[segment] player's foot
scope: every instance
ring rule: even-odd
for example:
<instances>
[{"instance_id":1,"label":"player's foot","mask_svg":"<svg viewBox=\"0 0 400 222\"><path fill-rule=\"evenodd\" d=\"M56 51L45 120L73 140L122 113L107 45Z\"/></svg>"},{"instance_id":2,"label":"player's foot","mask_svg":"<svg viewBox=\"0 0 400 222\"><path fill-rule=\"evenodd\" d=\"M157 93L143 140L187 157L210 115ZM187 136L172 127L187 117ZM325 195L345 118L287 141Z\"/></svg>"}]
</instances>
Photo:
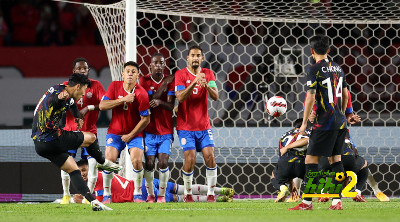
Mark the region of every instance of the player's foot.
<instances>
[{"instance_id":1,"label":"player's foot","mask_svg":"<svg viewBox=\"0 0 400 222\"><path fill-rule=\"evenodd\" d=\"M92 209L94 211L109 211L113 210L112 208L108 207L102 203L97 200L93 200L91 203Z\"/></svg>"},{"instance_id":2,"label":"player's foot","mask_svg":"<svg viewBox=\"0 0 400 222\"><path fill-rule=\"evenodd\" d=\"M195 202L192 195L188 194L190 195L185 195L184 198L184 202Z\"/></svg>"},{"instance_id":3,"label":"player's foot","mask_svg":"<svg viewBox=\"0 0 400 222\"><path fill-rule=\"evenodd\" d=\"M146 202L146 198L145 200L142 195L134 195L134 202L137 203L141 203Z\"/></svg>"},{"instance_id":4,"label":"player's foot","mask_svg":"<svg viewBox=\"0 0 400 222\"><path fill-rule=\"evenodd\" d=\"M328 202L329 200L329 198L327 197L320 197L319 199L318 197L318 202Z\"/></svg>"},{"instance_id":5,"label":"player's foot","mask_svg":"<svg viewBox=\"0 0 400 222\"><path fill-rule=\"evenodd\" d=\"M155 201L155 196L153 196L149 195L147 198L146 202L150 203L154 203Z\"/></svg>"},{"instance_id":6,"label":"player's foot","mask_svg":"<svg viewBox=\"0 0 400 222\"><path fill-rule=\"evenodd\" d=\"M216 202L215 195L207 195L207 202Z\"/></svg>"},{"instance_id":7,"label":"player's foot","mask_svg":"<svg viewBox=\"0 0 400 222\"><path fill-rule=\"evenodd\" d=\"M157 203L166 203L165 197L163 196L158 196L157 201Z\"/></svg>"},{"instance_id":8,"label":"player's foot","mask_svg":"<svg viewBox=\"0 0 400 222\"><path fill-rule=\"evenodd\" d=\"M303 203L301 203L295 207L287 209L290 210L312 210L313 208L312 203L310 204L306 204L302 202Z\"/></svg>"},{"instance_id":9,"label":"player's foot","mask_svg":"<svg viewBox=\"0 0 400 222\"><path fill-rule=\"evenodd\" d=\"M298 195L292 195L288 198L287 202L298 202L300 199Z\"/></svg>"},{"instance_id":10,"label":"player's foot","mask_svg":"<svg viewBox=\"0 0 400 222\"><path fill-rule=\"evenodd\" d=\"M391 200L382 192L378 192L376 195L377 198L382 202L388 202Z\"/></svg>"},{"instance_id":11,"label":"player's foot","mask_svg":"<svg viewBox=\"0 0 400 222\"><path fill-rule=\"evenodd\" d=\"M108 204L112 203L111 195L109 196L104 196L102 202L104 204Z\"/></svg>"},{"instance_id":12,"label":"player's foot","mask_svg":"<svg viewBox=\"0 0 400 222\"><path fill-rule=\"evenodd\" d=\"M59 203L62 204L70 204L71 200L71 196L69 195L64 195L61 202Z\"/></svg>"},{"instance_id":13,"label":"player's foot","mask_svg":"<svg viewBox=\"0 0 400 222\"><path fill-rule=\"evenodd\" d=\"M235 192L234 191L232 188L221 188L221 193L219 194L224 195L228 197L231 198L233 197Z\"/></svg>"},{"instance_id":14,"label":"player's foot","mask_svg":"<svg viewBox=\"0 0 400 222\"><path fill-rule=\"evenodd\" d=\"M366 200L364 196L362 195L358 195L357 193L356 197L353 197L353 201L358 202L366 202Z\"/></svg>"},{"instance_id":15,"label":"player's foot","mask_svg":"<svg viewBox=\"0 0 400 222\"><path fill-rule=\"evenodd\" d=\"M286 198L290 193L289 189L285 186L282 186L284 187L280 189L282 189L278 194L277 198L275 199L275 203L280 202L284 202Z\"/></svg>"},{"instance_id":16,"label":"player's foot","mask_svg":"<svg viewBox=\"0 0 400 222\"><path fill-rule=\"evenodd\" d=\"M226 196L224 195L220 195L222 196L218 196L216 200L216 202L233 202L233 198L231 197Z\"/></svg>"},{"instance_id":17,"label":"player's foot","mask_svg":"<svg viewBox=\"0 0 400 222\"><path fill-rule=\"evenodd\" d=\"M100 170L113 171L111 172L118 173L122 168L122 166L117 165L119 164L113 163L113 162L106 159L104 163L105 164L97 164L97 168Z\"/></svg>"},{"instance_id":18,"label":"player's foot","mask_svg":"<svg viewBox=\"0 0 400 222\"><path fill-rule=\"evenodd\" d=\"M332 210L343 210L342 204L341 201L339 202L335 205L332 205L327 209Z\"/></svg>"},{"instance_id":19,"label":"player's foot","mask_svg":"<svg viewBox=\"0 0 400 222\"><path fill-rule=\"evenodd\" d=\"M83 203L86 204L90 204L90 203L85 197Z\"/></svg>"}]
</instances>

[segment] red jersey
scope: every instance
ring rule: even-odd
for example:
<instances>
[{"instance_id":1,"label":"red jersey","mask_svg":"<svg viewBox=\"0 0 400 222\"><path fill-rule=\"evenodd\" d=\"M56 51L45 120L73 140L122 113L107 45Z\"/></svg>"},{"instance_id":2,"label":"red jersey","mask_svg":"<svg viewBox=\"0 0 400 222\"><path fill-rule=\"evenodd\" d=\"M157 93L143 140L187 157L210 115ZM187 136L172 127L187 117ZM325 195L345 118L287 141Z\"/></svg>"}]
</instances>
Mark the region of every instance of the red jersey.
<instances>
[{"instance_id":1,"label":"red jersey","mask_svg":"<svg viewBox=\"0 0 400 222\"><path fill-rule=\"evenodd\" d=\"M141 116L145 116L150 115L149 107L149 100L147 92L140 85L136 84L136 86L131 93L135 93L135 100L131 103L125 103L113 108L112 113L112 118L108 130L108 134L122 135L130 133L141 120ZM125 90L123 86L123 81L113 81L108 88L108 89L103 98L103 100L115 100L124 97L130 93ZM143 137L143 133L141 131L136 137Z\"/></svg>"},{"instance_id":2,"label":"red jersey","mask_svg":"<svg viewBox=\"0 0 400 222\"><path fill-rule=\"evenodd\" d=\"M347 106L345 112L345 114L348 114L353 113L353 110L351 97L349 89L348 91L347 89L348 93L348 101ZM306 94L303 105L303 112L305 108L305 103L307 95L308 94ZM312 109L315 113L316 109L316 105L314 104L313 108Z\"/></svg>"},{"instance_id":3,"label":"red jersey","mask_svg":"<svg viewBox=\"0 0 400 222\"><path fill-rule=\"evenodd\" d=\"M96 80L90 79L91 83L91 88L87 88L84 96L80 100L76 102L79 110L84 108L89 105L98 105L102 98L105 93L105 89L100 82ZM84 123L80 131L90 132L97 135L97 128L96 124L98 119L99 111L97 110L93 110L88 112L84 119ZM77 125L75 122L75 118L69 110L67 113L66 122L64 130L73 131L77 130ZM62 84L66 84L69 82L67 81Z\"/></svg>"},{"instance_id":4,"label":"red jersey","mask_svg":"<svg viewBox=\"0 0 400 222\"><path fill-rule=\"evenodd\" d=\"M152 134L160 135L173 134L173 127L172 112L160 106L155 108L151 108L151 120L149 124L146 128L145 131ZM147 92L149 96L153 95L160 87L165 77L159 82L157 82L153 79L151 75L148 75L140 78L139 83ZM169 95L176 95L174 90L175 86L174 81L168 85L166 90L163 93L160 99L166 102Z\"/></svg>"},{"instance_id":5,"label":"red jersey","mask_svg":"<svg viewBox=\"0 0 400 222\"><path fill-rule=\"evenodd\" d=\"M115 174L112 180L111 187L112 199L111 199L113 203L132 202L133 202L134 182L132 181ZM96 193L96 198L100 201L102 201L103 197L103 181L102 174L103 173L99 172L96 184L94 190Z\"/></svg>"},{"instance_id":6,"label":"red jersey","mask_svg":"<svg viewBox=\"0 0 400 222\"><path fill-rule=\"evenodd\" d=\"M184 101L179 104L177 116L177 130L196 131L203 131L211 128L210 121L208 113L208 93L205 87L200 87L198 83L193 90L192 94ZM188 87L197 76L190 72L188 68L183 69L179 70L175 73L175 81L176 91L182 90ZM207 82L211 81L215 81L215 77L214 73L210 70L202 67L200 73L205 73L205 78Z\"/></svg>"}]
</instances>

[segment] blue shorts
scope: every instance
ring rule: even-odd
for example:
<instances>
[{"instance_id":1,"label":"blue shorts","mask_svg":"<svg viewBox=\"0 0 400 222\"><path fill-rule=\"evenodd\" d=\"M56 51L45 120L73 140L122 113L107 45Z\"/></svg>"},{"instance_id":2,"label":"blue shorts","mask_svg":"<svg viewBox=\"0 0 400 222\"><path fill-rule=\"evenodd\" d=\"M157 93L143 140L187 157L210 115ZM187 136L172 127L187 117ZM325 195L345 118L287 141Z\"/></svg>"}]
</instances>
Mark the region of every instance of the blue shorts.
<instances>
[{"instance_id":1,"label":"blue shorts","mask_svg":"<svg viewBox=\"0 0 400 222\"><path fill-rule=\"evenodd\" d=\"M177 186L177 189L175 193L174 191L175 183L169 182L168 181L165 194L165 198L166 202L174 202L174 194L176 194L179 186ZM159 192L159 179L154 178L153 182L154 186L154 191L156 199L156 202ZM142 197L146 200L148 195L147 190L145 184L145 180L143 177L142 188Z\"/></svg>"},{"instance_id":2,"label":"blue shorts","mask_svg":"<svg viewBox=\"0 0 400 222\"><path fill-rule=\"evenodd\" d=\"M213 134L212 129L207 129L209 130L199 131L192 131L178 130L177 132L182 149L183 147L183 152L187 151L188 150L192 150L196 149L197 152L201 152L202 149L206 147L214 147Z\"/></svg>"},{"instance_id":3,"label":"blue shorts","mask_svg":"<svg viewBox=\"0 0 400 222\"><path fill-rule=\"evenodd\" d=\"M145 132L144 133L145 152L145 156L151 156L156 155L160 153L164 153L170 155L171 151L172 144L174 140L172 134L161 135L157 135Z\"/></svg>"},{"instance_id":4,"label":"blue shorts","mask_svg":"<svg viewBox=\"0 0 400 222\"><path fill-rule=\"evenodd\" d=\"M115 148L119 151L119 153L124 150L127 145L128 147L128 149L134 148L134 147L144 150L143 138L141 137L136 137L134 138L128 143L123 142L121 139L122 136L113 134L107 134L106 137L106 146L111 146Z\"/></svg>"},{"instance_id":5,"label":"blue shorts","mask_svg":"<svg viewBox=\"0 0 400 222\"><path fill-rule=\"evenodd\" d=\"M81 147L81 159L85 159L86 160L89 155L85 147ZM70 154L73 158L75 158L77 153L77 149L71 149L73 150L68 150L68 154L69 152Z\"/></svg>"}]
</instances>

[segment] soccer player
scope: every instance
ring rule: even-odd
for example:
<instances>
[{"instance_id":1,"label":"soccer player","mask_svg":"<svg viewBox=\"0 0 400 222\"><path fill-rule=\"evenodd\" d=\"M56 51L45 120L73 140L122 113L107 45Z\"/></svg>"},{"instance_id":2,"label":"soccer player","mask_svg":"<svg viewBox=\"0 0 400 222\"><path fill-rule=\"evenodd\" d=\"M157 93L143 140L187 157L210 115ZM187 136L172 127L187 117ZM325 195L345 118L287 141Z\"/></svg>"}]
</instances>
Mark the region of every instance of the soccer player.
<instances>
[{"instance_id":1,"label":"soccer player","mask_svg":"<svg viewBox=\"0 0 400 222\"><path fill-rule=\"evenodd\" d=\"M48 159L57 166L70 175L72 185L91 203L93 210L113 210L93 198L87 186L82 178L76 163L67 151L70 149L76 149L80 147L86 147L89 154L104 168L113 171L117 171L121 169L118 165L104 159L95 134L89 132L77 131L66 131L59 128L59 121L68 108L70 109L78 124L79 129L83 123L83 118L80 114L74 101L78 101L84 94L87 88L91 86L90 80L85 75L73 73L70 78L67 85L60 84L51 87L42 97L39 101L35 109L32 130L32 138L34 142L36 152L41 156Z\"/></svg>"},{"instance_id":2,"label":"soccer player","mask_svg":"<svg viewBox=\"0 0 400 222\"><path fill-rule=\"evenodd\" d=\"M305 159L306 147L308 143L308 138L311 132L308 128L306 131L306 135L304 136L299 134L299 129L304 119L298 119L294 124L294 128L288 131L282 135L279 142L280 156L277 164L272 174L271 181L275 189L280 190L275 202L283 202L290 193L289 188L285 185L290 181L295 178L303 178L305 175L305 166L304 161Z\"/></svg>"},{"instance_id":3,"label":"soccer player","mask_svg":"<svg viewBox=\"0 0 400 222\"><path fill-rule=\"evenodd\" d=\"M218 100L218 90L215 81L214 73L208 69L199 67L204 59L203 52L199 46L192 46L189 50L187 58L188 62L186 68L179 70L175 73L175 89L176 97L179 102L177 117L177 125L176 127L181 146L183 149L185 159L182 171L184 183L184 202L194 202L192 194L192 187L193 173L196 160L196 152L202 152L206 166L206 176L208 188L208 202L215 202L214 190L217 180L217 168L215 160L213 134L211 128L208 112L208 94L214 101Z\"/></svg>"},{"instance_id":4,"label":"soccer player","mask_svg":"<svg viewBox=\"0 0 400 222\"><path fill-rule=\"evenodd\" d=\"M147 92L149 96L151 109L151 121L144 131L145 148L145 161L146 159L144 174L148 194L147 198L147 202L155 202L155 197L153 183L154 175L155 161L156 155L158 159L158 163L160 183L160 187L157 202L161 203L165 202L165 191L170 174L169 170L168 161L170 154L173 141L173 130L172 111L174 107L175 99L174 82L170 81L170 83L163 88L160 88L165 79L163 72L165 67L165 57L160 53L155 53L151 59L150 68L151 74L140 78L139 83Z\"/></svg>"},{"instance_id":5,"label":"soccer player","mask_svg":"<svg viewBox=\"0 0 400 222\"><path fill-rule=\"evenodd\" d=\"M91 83L91 87L86 89L84 96L76 102L78 109L83 117L85 118L83 125L79 130L87 132L91 132L97 136L97 128L96 124L98 119L99 111L99 104L103 95L105 94L104 88L100 82L96 80L89 79ZM89 163L88 184L87 184L91 193L93 193L97 178L97 174L96 161L94 158L90 157L85 147L81 147L81 158L87 159ZM88 61L84 58L78 58L73 61L73 72L82 74L88 77L90 69ZM64 193L61 204L69 204L71 199L69 188L70 184L70 179L69 174L62 170L61 171L62 184ZM71 113L67 111L66 124L64 130L70 131L74 131L78 130L77 125L74 120L75 119ZM71 156L75 158L77 151L76 149L72 149L67 151ZM69 82L64 82L65 86Z\"/></svg>"},{"instance_id":6,"label":"soccer player","mask_svg":"<svg viewBox=\"0 0 400 222\"><path fill-rule=\"evenodd\" d=\"M139 76L139 65L135 62L130 61L124 64L124 69L122 73L123 81L113 81L108 88L106 93L100 103L100 110L108 110L112 109L112 118L108 130L106 138L106 145L105 158L115 163L121 151L128 147L133 166L134 178L135 184L142 184L143 174L143 166L142 161L144 149L143 138L143 131L150 122L149 100L147 92L137 83ZM103 203L111 203L111 182L114 175L112 171L103 170L104 186L104 194ZM141 186L137 186L134 190L135 202L146 202L142 198L142 193Z\"/></svg>"},{"instance_id":7,"label":"soccer player","mask_svg":"<svg viewBox=\"0 0 400 222\"><path fill-rule=\"evenodd\" d=\"M133 191L135 187L134 181L127 179L116 174L112 180L112 202L114 203L133 202ZM165 197L166 202L181 202L183 198L182 197L183 192L182 185L176 184L168 181L166 188ZM222 188L216 187L214 191L221 195L216 199L220 202L232 202L233 200L234 190L230 188ZM207 202L207 197L208 187L205 185L197 184L193 185L194 191L193 191L196 195L194 199L198 202ZM100 201L102 201L104 192L103 187L103 180L102 175L103 174L99 173L98 178L95 189L96 198ZM86 160L82 159L77 164L81 172L81 174L84 180L87 180L88 169L88 165ZM155 196L157 200L159 197L160 182L158 179L154 179L153 181ZM74 203L84 203L83 195L78 194L74 196ZM148 194L144 185L146 183L144 178L142 185L142 191L143 199L147 199Z\"/></svg>"},{"instance_id":8,"label":"soccer player","mask_svg":"<svg viewBox=\"0 0 400 222\"><path fill-rule=\"evenodd\" d=\"M338 173L344 173L343 165L341 161L341 155L343 150L344 142L347 126L347 122L344 113L348 100L347 86L345 76L339 65L329 60L327 56L329 52L329 37L318 35L311 38L310 43L312 56L316 63L311 67L307 74L307 84L308 88L303 117L303 122L299 132L304 135L307 125L307 121L314 103L316 103L316 120L313 125L313 129L310 138L305 161L306 167L306 174L318 172L318 162L321 156L327 156L331 165L332 171ZM288 210L313 210L312 198L304 198L301 204ZM334 210L342 210L341 198L334 198L329 209ZM339 182L333 179L333 183L337 186ZM308 177L305 177L305 185L308 181Z\"/></svg>"}]
</instances>

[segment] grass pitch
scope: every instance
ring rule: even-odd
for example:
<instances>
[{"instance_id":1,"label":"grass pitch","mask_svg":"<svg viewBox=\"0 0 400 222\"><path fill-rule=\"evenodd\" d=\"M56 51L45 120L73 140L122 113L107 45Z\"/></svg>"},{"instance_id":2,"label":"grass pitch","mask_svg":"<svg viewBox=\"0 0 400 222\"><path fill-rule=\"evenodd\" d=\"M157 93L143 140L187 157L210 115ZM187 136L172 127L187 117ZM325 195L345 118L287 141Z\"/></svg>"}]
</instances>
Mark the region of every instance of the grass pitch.
<instances>
[{"instance_id":1,"label":"grass pitch","mask_svg":"<svg viewBox=\"0 0 400 222\"><path fill-rule=\"evenodd\" d=\"M27 221L31 222L64 221L94 221L98 222L105 221L141 221L146 222L159 221L171 221L175 222L180 221L201 221L205 222L218 221L228 222L241 221L252 222L265 221L280 222L278 221L293 222L305 221L310 222L347 221L351 222L360 221L364 222L389 221L399 221L400 209L400 199L393 199L389 202L380 202L376 199L367 199L368 203L357 203L346 199L343 203L344 211L331 211L326 209L330 206L330 202L326 203L319 203L313 202L314 210L310 211L288 211L288 208L295 206L297 203L273 203L273 200L241 200L230 203L177 203L155 204L144 203L136 204L132 203L112 204L108 205L114 209L113 211L93 212L89 205L76 204L64 205L45 203L36 204L16 203L8 203L0 204L0 221Z\"/></svg>"}]
</instances>

